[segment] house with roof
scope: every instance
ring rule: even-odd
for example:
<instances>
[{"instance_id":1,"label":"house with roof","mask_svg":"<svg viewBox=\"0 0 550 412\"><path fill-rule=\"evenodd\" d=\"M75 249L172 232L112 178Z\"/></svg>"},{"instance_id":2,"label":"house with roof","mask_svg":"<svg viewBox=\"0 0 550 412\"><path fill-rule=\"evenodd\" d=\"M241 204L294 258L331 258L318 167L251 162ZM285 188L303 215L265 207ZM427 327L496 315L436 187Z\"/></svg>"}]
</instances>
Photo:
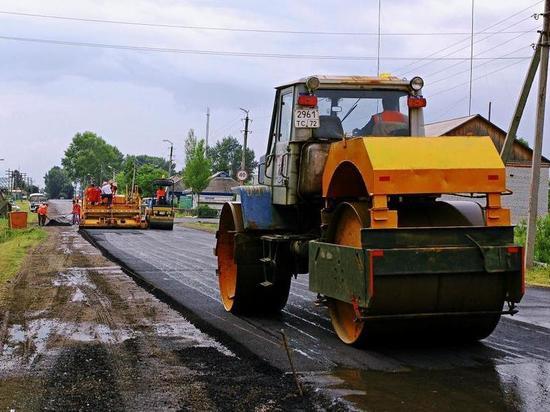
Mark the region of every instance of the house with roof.
<instances>
[{"instance_id":1,"label":"house with roof","mask_svg":"<svg viewBox=\"0 0 550 412\"><path fill-rule=\"evenodd\" d=\"M234 179L226 172L222 171L210 176L208 186L201 192L199 196L193 195L190 189L186 189L182 192L184 197L191 198L192 202L192 208L196 208L200 205L206 205L214 209L221 211L224 203L233 200L235 195L231 188L241 185L240 183Z\"/></svg>"},{"instance_id":2,"label":"house with roof","mask_svg":"<svg viewBox=\"0 0 550 412\"><path fill-rule=\"evenodd\" d=\"M521 220L527 219L530 193L531 167L533 152L529 146L520 140L515 140L512 152L506 164L506 180L507 188L513 193L502 197L503 206L511 210L513 223L517 224ZM469 116L436 122L425 125L425 136L489 136L499 153L503 145L506 135L505 131L481 115L477 114ZM548 201L549 179L550 161L543 156L539 185L538 216L545 216L548 212Z\"/></svg>"}]
</instances>

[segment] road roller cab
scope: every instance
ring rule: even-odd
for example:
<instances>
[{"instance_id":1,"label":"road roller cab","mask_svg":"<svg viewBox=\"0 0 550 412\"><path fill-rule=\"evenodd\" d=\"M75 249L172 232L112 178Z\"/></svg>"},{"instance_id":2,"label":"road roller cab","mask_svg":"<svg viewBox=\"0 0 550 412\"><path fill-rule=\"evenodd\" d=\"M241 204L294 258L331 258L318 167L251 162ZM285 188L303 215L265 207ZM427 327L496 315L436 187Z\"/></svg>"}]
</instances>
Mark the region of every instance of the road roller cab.
<instances>
[{"instance_id":1,"label":"road roller cab","mask_svg":"<svg viewBox=\"0 0 550 412\"><path fill-rule=\"evenodd\" d=\"M441 335L469 340L484 338L492 332L502 314L514 314L523 293L523 268L522 249L514 244L509 210L501 207L501 196L507 193L504 166L490 138L481 136L424 137L423 110L427 103L422 94L423 80L417 77L410 81L389 76L375 77L353 76L312 76L277 88L267 152L260 162L259 185L236 187L240 202L226 203L222 210L216 248L221 299L226 310L233 312L272 312L280 310L286 304L292 275L309 273L309 289L322 297L327 306L336 333L345 343L357 345L395 334L417 336ZM470 197L469 201L451 199Z\"/></svg>"},{"instance_id":2,"label":"road roller cab","mask_svg":"<svg viewBox=\"0 0 550 412\"><path fill-rule=\"evenodd\" d=\"M152 187L154 196L148 200L145 210L145 219L149 229L154 229L173 230L175 214L175 209L173 201L174 183L172 179L157 179L152 182Z\"/></svg>"}]
</instances>

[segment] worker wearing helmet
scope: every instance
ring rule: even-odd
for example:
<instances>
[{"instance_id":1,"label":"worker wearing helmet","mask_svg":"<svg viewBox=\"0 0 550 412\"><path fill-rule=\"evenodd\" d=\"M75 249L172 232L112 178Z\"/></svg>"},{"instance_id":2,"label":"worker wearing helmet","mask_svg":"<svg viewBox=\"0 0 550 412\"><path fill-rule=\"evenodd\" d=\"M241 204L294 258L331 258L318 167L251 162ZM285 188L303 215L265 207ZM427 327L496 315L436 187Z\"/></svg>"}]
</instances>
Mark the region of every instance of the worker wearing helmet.
<instances>
[{"instance_id":1,"label":"worker wearing helmet","mask_svg":"<svg viewBox=\"0 0 550 412\"><path fill-rule=\"evenodd\" d=\"M382 105L383 111L372 116L369 122L361 129L353 129L353 136L397 136L405 134L408 134L408 116L407 116L399 111L399 96L384 96L382 99Z\"/></svg>"}]
</instances>

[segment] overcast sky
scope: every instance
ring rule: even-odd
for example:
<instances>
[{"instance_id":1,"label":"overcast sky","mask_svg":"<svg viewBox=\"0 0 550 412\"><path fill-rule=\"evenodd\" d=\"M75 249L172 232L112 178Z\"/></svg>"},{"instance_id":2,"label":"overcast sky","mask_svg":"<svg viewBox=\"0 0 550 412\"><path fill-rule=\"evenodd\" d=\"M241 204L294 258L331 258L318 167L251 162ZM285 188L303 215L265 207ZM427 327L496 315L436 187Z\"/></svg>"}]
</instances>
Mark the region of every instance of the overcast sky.
<instances>
[{"instance_id":1,"label":"overcast sky","mask_svg":"<svg viewBox=\"0 0 550 412\"><path fill-rule=\"evenodd\" d=\"M170 138L175 144L175 158L179 169L182 165L184 139L190 127L204 137L206 106L211 108L211 142L229 134L239 137L242 128L240 107L249 108L252 120L250 142L258 157L264 152L273 100L273 86L311 74L376 74L376 60L326 59L295 59L199 55L186 53L139 51L51 44L10 40L4 37L190 50L360 57L377 56L377 37L368 35L292 34L206 30L115 24L0 14L0 100L0 146L1 170L18 168L43 185L42 177L49 168L59 163L74 133L89 130L99 134L126 154L168 155L168 145L161 140ZM337 32L377 32L377 1L293 0L274 1L240 0L47 0L1 0L0 12L16 12L101 20L226 28ZM425 36L383 36L381 44L381 71L409 78L417 74L425 78L424 94L428 100L426 121L435 121L468 115L468 61L449 59L469 56L469 35L443 34L470 32L470 2L465 0L382 0L381 33L433 33ZM502 20L506 20L475 37L474 53L480 58L507 57L530 57L540 22L528 16L542 11L543 1L523 0L476 0L474 31L480 32ZM528 64L530 60L474 60L473 112L486 115L489 101L493 103L492 120L503 129L507 129ZM532 143L535 117L535 85L518 134ZM384 59L394 57L423 57L431 56L445 59L420 62ZM550 156L549 113L547 109L544 154Z\"/></svg>"}]
</instances>

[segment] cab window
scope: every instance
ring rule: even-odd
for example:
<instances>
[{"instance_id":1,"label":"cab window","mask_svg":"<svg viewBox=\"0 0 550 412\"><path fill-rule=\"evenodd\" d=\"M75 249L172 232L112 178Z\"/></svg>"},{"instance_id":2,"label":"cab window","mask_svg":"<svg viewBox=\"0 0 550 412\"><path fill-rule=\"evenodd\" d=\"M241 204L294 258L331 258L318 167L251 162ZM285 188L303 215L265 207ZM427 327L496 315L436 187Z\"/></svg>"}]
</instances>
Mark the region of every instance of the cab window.
<instances>
[{"instance_id":1,"label":"cab window","mask_svg":"<svg viewBox=\"0 0 550 412\"><path fill-rule=\"evenodd\" d=\"M336 121L340 124L343 132L346 136L397 136L410 135L409 126L407 101L408 93L399 91L375 90L317 90L321 127L328 117L333 117L332 124Z\"/></svg>"},{"instance_id":2,"label":"cab window","mask_svg":"<svg viewBox=\"0 0 550 412\"><path fill-rule=\"evenodd\" d=\"M292 113L293 99L293 95L292 91L282 94L281 99L279 131L278 141L286 141L290 140L290 136L292 127Z\"/></svg>"}]
</instances>

